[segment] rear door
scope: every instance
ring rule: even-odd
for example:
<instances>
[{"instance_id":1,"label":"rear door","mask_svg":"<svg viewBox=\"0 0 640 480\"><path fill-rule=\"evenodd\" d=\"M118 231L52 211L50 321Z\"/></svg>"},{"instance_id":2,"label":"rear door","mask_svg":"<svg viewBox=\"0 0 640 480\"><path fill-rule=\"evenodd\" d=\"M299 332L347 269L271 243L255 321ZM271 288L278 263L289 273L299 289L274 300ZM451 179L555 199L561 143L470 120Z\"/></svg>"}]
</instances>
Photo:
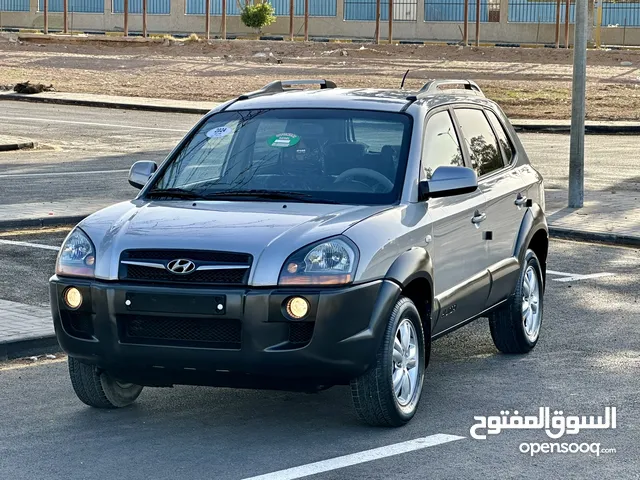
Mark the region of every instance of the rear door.
<instances>
[{"instance_id":1,"label":"rear door","mask_svg":"<svg viewBox=\"0 0 640 480\"><path fill-rule=\"evenodd\" d=\"M488 292L487 253L482 236L482 229L472 221L473 217L481 215L485 208L485 200L482 191L478 190L472 193L444 198L429 199L428 207L433 223L433 243L434 293L440 305L440 313L433 333L438 334L454 326L479 312L483 309ZM458 130L447 107L430 113L424 133L420 180L428 180L438 166L465 166Z\"/></svg>"},{"instance_id":2,"label":"rear door","mask_svg":"<svg viewBox=\"0 0 640 480\"><path fill-rule=\"evenodd\" d=\"M514 167L513 146L495 113L488 109L465 107L455 109L455 114L463 132L473 166L478 176L479 187L486 199L486 221L482 224L483 231L488 247L487 266L492 280L491 291L486 303L486 308L504 299L511 293L519 268L517 261L513 256L516 239L526 210L525 187L521 172Z\"/></svg>"}]
</instances>

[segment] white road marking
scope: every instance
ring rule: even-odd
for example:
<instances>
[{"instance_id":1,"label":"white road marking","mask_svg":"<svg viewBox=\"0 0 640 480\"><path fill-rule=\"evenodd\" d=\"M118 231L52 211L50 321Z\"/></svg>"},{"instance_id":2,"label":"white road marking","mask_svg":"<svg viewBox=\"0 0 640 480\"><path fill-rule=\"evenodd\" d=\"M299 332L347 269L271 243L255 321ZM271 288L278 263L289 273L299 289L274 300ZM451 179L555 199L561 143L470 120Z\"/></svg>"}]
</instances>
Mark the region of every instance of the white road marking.
<instances>
[{"instance_id":1,"label":"white road marking","mask_svg":"<svg viewBox=\"0 0 640 480\"><path fill-rule=\"evenodd\" d=\"M50 250L55 251L59 251L59 247L51 246L49 245L39 244L28 242L17 241L0 239L0 245L2 244L18 246L22 246Z\"/></svg>"},{"instance_id":2,"label":"white road marking","mask_svg":"<svg viewBox=\"0 0 640 480\"><path fill-rule=\"evenodd\" d=\"M422 449L458 440L464 439L466 437L444 434L437 434L429 436L356 453L300 466L244 479L245 480L292 480L351 466Z\"/></svg>"},{"instance_id":3,"label":"white road marking","mask_svg":"<svg viewBox=\"0 0 640 480\"><path fill-rule=\"evenodd\" d=\"M130 125L113 124L66 120L29 117L11 117L6 119L10 124L12 120L43 122L82 125L99 126L115 128L160 131L182 133L188 132L188 129L173 129L157 127L134 126Z\"/></svg>"},{"instance_id":4,"label":"white road marking","mask_svg":"<svg viewBox=\"0 0 640 480\"><path fill-rule=\"evenodd\" d=\"M116 170L104 170L84 171L62 172L38 173L28 173L6 174L0 174L0 178L11 177L27 177L50 176L63 176L72 175L95 174L99 174L122 173L129 172L129 169L118 169Z\"/></svg>"},{"instance_id":5,"label":"white road marking","mask_svg":"<svg viewBox=\"0 0 640 480\"><path fill-rule=\"evenodd\" d=\"M571 281L592 279L605 277L612 276L615 274L606 272L590 274L577 274L564 272L560 272L551 270L547 270L548 274L561 276L563 278L552 278L553 281L563 282L567 282Z\"/></svg>"}]
</instances>

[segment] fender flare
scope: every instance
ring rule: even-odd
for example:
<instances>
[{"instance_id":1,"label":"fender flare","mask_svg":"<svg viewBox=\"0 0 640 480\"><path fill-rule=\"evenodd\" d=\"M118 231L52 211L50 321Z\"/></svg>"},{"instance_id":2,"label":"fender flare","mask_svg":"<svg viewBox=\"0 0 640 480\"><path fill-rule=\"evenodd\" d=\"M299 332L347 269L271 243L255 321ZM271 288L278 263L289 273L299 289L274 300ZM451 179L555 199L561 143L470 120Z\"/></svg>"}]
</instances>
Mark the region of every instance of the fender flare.
<instances>
[{"instance_id":1,"label":"fender flare","mask_svg":"<svg viewBox=\"0 0 640 480\"><path fill-rule=\"evenodd\" d=\"M549 235L547 221L542 208L536 203L529 208L521 224L514 248L514 256L521 265L524 261L527 249L533 238L538 232L543 231L548 241ZM541 273L546 277L546 271Z\"/></svg>"}]
</instances>

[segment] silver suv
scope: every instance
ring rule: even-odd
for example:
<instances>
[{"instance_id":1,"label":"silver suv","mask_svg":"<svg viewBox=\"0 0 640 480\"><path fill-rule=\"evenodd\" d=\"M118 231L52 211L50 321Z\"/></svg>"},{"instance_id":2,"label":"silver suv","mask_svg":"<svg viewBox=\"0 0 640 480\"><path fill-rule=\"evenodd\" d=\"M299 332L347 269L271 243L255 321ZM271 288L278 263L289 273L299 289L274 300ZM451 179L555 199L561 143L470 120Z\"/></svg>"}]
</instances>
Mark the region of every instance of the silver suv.
<instances>
[{"instance_id":1,"label":"silver suv","mask_svg":"<svg viewBox=\"0 0 640 480\"><path fill-rule=\"evenodd\" d=\"M433 81L414 94L403 90L340 89L328 80L275 81L262 89L227 102L203 117L159 167L153 162L138 162L131 167L129 182L142 191L134 200L111 206L83 220L65 239L50 286L54 324L60 344L69 355L70 378L78 398L90 406L104 408L123 407L135 401L143 387L181 384L314 391L334 385L349 385L358 416L368 424L398 426L412 419L420 399L432 341L481 316L489 316L491 334L497 348L504 353L526 353L536 345L541 327L548 240L542 181L501 109L469 81Z\"/></svg>"}]
</instances>

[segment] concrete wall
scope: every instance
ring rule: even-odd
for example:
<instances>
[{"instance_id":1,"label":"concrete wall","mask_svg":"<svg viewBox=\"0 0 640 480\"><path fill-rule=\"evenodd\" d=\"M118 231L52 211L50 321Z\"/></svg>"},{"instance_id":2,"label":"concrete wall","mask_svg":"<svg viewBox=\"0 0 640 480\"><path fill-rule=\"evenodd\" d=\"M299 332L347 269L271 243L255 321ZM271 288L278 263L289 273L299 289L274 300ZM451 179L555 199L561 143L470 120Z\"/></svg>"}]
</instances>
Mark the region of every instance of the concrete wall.
<instances>
[{"instance_id":1,"label":"concrete wall","mask_svg":"<svg viewBox=\"0 0 640 480\"><path fill-rule=\"evenodd\" d=\"M484 22L480 24L480 41L484 42L553 44L555 40L555 24L511 23L507 21L508 0L502 0L500 22ZM424 2L419 0L417 4L417 21L404 22L394 21L394 39L411 40L433 40L460 41L462 37L462 23L424 22ZM309 32L311 36L323 37L373 38L376 23L372 21L344 21L344 0L338 0L336 17L310 17ZM205 21L203 15L185 15L185 0L171 0L171 15L148 15L148 32L167 33L203 33ZM123 14L112 14L112 0L105 0L105 14L69 13L69 28L76 31L123 31ZM37 0L30 0L31 12L0 12L0 25L4 27L43 29L43 14L37 11ZM602 27L602 44L623 45L623 35L625 45L640 45L640 28L626 28L626 34L622 27L614 28ZM289 17L279 17L275 23L264 30L264 34L287 35L289 30ZM237 16L228 16L227 21L227 34L253 34L251 30L245 27ZM142 30L141 15L129 14L129 29L133 32ZM62 25L62 13L49 13L49 25L51 29L60 29ZM211 32L215 36L220 30L220 17L212 15ZM303 35L303 19L296 16L295 29L297 35ZM472 43L475 38L475 23L469 24L469 39ZM382 22L381 37L385 39L388 33L387 22ZM564 24L560 31L560 44L564 44ZM570 26L569 39L573 43L573 28Z\"/></svg>"}]
</instances>

